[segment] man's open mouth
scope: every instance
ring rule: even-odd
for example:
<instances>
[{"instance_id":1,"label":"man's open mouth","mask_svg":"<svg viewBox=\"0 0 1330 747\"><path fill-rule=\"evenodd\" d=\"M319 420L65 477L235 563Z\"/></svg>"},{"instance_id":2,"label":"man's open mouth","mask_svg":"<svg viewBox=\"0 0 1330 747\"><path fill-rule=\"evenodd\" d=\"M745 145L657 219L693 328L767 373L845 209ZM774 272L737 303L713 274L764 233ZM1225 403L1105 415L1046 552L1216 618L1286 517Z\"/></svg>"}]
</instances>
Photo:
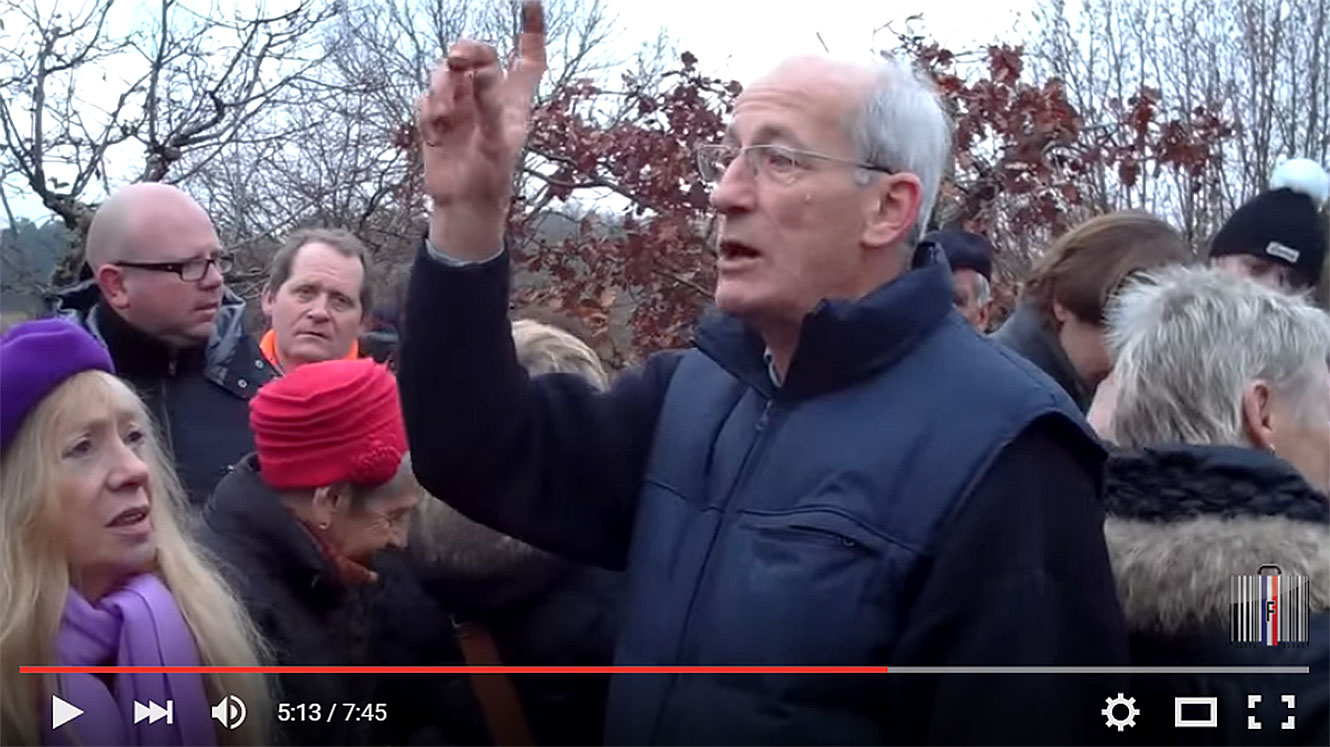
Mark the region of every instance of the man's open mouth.
<instances>
[{"instance_id":1,"label":"man's open mouth","mask_svg":"<svg viewBox=\"0 0 1330 747\"><path fill-rule=\"evenodd\" d=\"M743 243L727 239L720 242L718 246L720 258L725 260L754 259L762 255L759 251L750 246Z\"/></svg>"}]
</instances>

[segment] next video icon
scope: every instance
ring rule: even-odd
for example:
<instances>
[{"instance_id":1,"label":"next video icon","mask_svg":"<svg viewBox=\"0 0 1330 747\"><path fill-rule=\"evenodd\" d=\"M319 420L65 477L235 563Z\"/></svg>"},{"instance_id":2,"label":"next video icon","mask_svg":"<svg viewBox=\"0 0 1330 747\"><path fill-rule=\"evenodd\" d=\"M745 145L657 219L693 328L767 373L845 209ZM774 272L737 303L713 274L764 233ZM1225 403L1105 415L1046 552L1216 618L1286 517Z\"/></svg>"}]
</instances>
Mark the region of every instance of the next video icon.
<instances>
[{"instance_id":1,"label":"next video icon","mask_svg":"<svg viewBox=\"0 0 1330 747\"><path fill-rule=\"evenodd\" d=\"M138 724L146 718L150 724L155 724L164 717L168 725L174 724L174 709L172 700L167 700L164 707L150 700L146 706L138 701L134 701L134 723Z\"/></svg>"}]
</instances>

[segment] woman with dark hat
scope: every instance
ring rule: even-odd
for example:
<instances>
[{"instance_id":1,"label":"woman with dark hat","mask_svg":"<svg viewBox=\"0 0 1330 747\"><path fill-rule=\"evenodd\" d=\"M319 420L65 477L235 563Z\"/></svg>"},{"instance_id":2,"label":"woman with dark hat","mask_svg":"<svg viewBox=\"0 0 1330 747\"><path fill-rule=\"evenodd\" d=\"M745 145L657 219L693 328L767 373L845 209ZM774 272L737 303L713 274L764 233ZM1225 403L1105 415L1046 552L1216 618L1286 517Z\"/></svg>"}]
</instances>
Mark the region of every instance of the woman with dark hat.
<instances>
[{"instance_id":1,"label":"woman with dark hat","mask_svg":"<svg viewBox=\"0 0 1330 747\"><path fill-rule=\"evenodd\" d=\"M250 422L258 448L218 485L205 510L207 544L235 571L242 596L282 665L363 665L368 627L362 589L378 579L368 564L373 555L387 546L406 546L411 514L423 493L412 475L395 379L384 366L367 359L310 363L265 386L251 402ZM278 725L293 743L354 744L364 740L371 724L386 719L388 714L359 715L348 720L326 712L333 703L365 703L373 685L368 678L351 675L290 676L281 679L282 701L277 710Z\"/></svg>"},{"instance_id":2,"label":"woman with dark hat","mask_svg":"<svg viewBox=\"0 0 1330 747\"><path fill-rule=\"evenodd\" d=\"M115 375L109 353L84 329L60 319L17 324L0 339L0 532L0 658L0 744L110 744L199 745L264 743L268 692L262 678L252 674L122 674L114 677L68 672L48 677L19 674L19 666L253 666L260 663L261 642L239 601L181 527L185 496L143 402ZM256 715L232 731L211 722L210 705L231 693L243 698ZM171 718L137 719L138 702L171 708ZM82 712L73 719L61 718L54 696Z\"/></svg>"},{"instance_id":3,"label":"woman with dark hat","mask_svg":"<svg viewBox=\"0 0 1330 747\"><path fill-rule=\"evenodd\" d=\"M1280 164L1272 175L1270 189L1254 197L1235 211L1212 240L1210 250L1211 263L1220 269L1247 277L1284 292L1302 291L1316 286L1321 275L1327 252L1327 239L1323 221L1318 212L1330 197L1330 176L1319 164L1307 159L1292 159Z\"/></svg>"}]
</instances>

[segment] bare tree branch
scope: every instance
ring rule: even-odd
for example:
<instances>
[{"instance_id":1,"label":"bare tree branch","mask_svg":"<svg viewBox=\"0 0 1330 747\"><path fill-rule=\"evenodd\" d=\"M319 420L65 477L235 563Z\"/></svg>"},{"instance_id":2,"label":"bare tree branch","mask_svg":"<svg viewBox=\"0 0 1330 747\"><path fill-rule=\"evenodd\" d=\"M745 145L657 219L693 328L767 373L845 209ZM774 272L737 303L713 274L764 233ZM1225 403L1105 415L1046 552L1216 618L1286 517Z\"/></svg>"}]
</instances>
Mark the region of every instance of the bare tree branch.
<instances>
[{"instance_id":1,"label":"bare tree branch","mask_svg":"<svg viewBox=\"0 0 1330 747\"><path fill-rule=\"evenodd\" d=\"M412 141L415 99L428 82L432 69L453 41L469 36L496 44L501 54L507 54L517 32L512 11L503 4L409 0L351 3L339 17L319 30L317 39L327 55L317 70L292 66L289 88L300 104L279 108L280 119L269 111L246 123L246 138L261 140L282 130L286 142L269 147L239 147L241 136L201 157L188 155L173 173L182 176L181 184L204 201L226 241L248 241L260 232L270 235L250 243L256 247L271 239L272 228L312 224L337 225L357 232L386 262L404 261L414 249L425 213L420 166ZM616 62L608 44L617 30L599 0L548 0L546 7L552 81L572 81L594 76ZM558 89L547 83L540 95L548 96ZM539 192L538 178L529 187Z\"/></svg>"},{"instance_id":2,"label":"bare tree branch","mask_svg":"<svg viewBox=\"0 0 1330 747\"><path fill-rule=\"evenodd\" d=\"M233 144L255 142L251 126L268 112L288 104L287 93L325 58L327 52L314 42L319 31L342 7L336 0L308 0L290 11L271 16L232 21L196 13L172 0L160 0L153 15L123 35L107 37L111 0L97 0L89 8L72 14L9 0L3 7L22 23L5 31L8 49L0 52L0 130L4 135L0 168L23 178L34 193L76 233L84 232L99 194L90 193L94 185L106 192L127 174L108 174L108 159L114 151L118 164L133 156L134 145L141 145L142 166L130 180L181 181ZM293 131L274 127L268 136L278 138ZM176 164L187 158L190 168L175 175Z\"/></svg>"}]
</instances>

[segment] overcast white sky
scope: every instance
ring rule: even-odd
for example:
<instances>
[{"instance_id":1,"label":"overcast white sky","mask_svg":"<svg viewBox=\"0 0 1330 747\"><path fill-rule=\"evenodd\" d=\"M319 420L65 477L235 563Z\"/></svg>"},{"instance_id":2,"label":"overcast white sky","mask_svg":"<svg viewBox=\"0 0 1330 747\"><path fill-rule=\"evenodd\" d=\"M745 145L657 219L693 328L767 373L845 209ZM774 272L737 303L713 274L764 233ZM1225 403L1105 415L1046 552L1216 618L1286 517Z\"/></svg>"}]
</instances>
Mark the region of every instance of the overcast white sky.
<instances>
[{"instance_id":1,"label":"overcast white sky","mask_svg":"<svg viewBox=\"0 0 1330 747\"><path fill-rule=\"evenodd\" d=\"M627 55L663 28L680 48L697 54L704 69L716 76L748 81L764 72L782 58L793 54L822 51L823 41L831 52L848 56L865 55L892 42L890 32L883 30L874 44L874 31L889 22L902 31L909 16L922 14L922 28L953 49L960 50L998 39L1021 42L1016 26L1035 6L1036 0L899 0L892 2L874 0L605 0L624 30L619 40ZM11 178L5 187L16 215L40 221L49 214L29 190ZM114 11L110 32L114 33L158 7L144 0L121 0ZM229 15L238 5L251 6L254 0L217 0L214 7ZM59 5L74 11L92 0L58 0ZM287 4L285 0L267 0L264 4L271 10ZM208 1L186 2L192 7L207 7Z\"/></svg>"},{"instance_id":2,"label":"overcast white sky","mask_svg":"<svg viewBox=\"0 0 1330 747\"><path fill-rule=\"evenodd\" d=\"M663 26L682 47L697 54L707 69L744 81L759 75L782 58L793 54L822 51L818 33L832 53L848 55L867 54L874 50L873 31L889 22L903 31L906 18L919 13L928 32L956 50L1000 38L1016 40L1014 28L1019 13L1028 15L1036 0L897 0L889 3L878 0L666 0L657 3L634 0L607 0L617 11L626 28L647 30ZM879 35L877 47L889 46L892 36L885 30Z\"/></svg>"}]
</instances>

